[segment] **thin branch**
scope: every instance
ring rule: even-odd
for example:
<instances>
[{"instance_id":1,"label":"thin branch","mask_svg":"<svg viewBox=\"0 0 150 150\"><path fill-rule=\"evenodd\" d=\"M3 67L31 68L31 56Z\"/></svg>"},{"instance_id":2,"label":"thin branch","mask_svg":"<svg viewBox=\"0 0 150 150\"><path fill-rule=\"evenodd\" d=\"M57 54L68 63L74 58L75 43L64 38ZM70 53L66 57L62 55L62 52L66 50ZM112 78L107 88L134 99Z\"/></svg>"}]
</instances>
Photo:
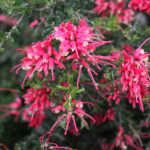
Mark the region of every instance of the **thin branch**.
<instances>
[{"instance_id":1,"label":"thin branch","mask_svg":"<svg viewBox=\"0 0 150 150\"><path fill-rule=\"evenodd\" d=\"M5 37L7 38L3 38L3 39L0 44L0 49L2 47L6 39L8 39L12 34L15 29L16 31L16 29L22 20L24 16L21 16L17 22L12 28L9 32L8 31Z\"/></svg>"}]
</instances>

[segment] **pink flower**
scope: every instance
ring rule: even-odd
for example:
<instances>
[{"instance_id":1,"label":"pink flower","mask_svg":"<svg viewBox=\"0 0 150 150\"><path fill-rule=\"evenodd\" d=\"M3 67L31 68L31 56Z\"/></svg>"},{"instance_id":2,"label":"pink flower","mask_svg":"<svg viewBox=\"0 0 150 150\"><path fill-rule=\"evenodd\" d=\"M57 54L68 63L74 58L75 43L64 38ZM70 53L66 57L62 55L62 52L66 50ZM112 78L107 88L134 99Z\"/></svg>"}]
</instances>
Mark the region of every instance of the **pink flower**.
<instances>
[{"instance_id":1,"label":"pink flower","mask_svg":"<svg viewBox=\"0 0 150 150\"><path fill-rule=\"evenodd\" d=\"M116 15L118 19L119 22L126 24L128 24L133 21L134 15L134 13L132 9L123 9L123 7L121 11L117 10Z\"/></svg>"},{"instance_id":2,"label":"pink flower","mask_svg":"<svg viewBox=\"0 0 150 150\"><path fill-rule=\"evenodd\" d=\"M39 127L44 120L45 119L45 115L44 111L49 108L51 107L51 102L49 100L48 95L50 94L51 90L49 88L45 88L37 89L29 88L31 89L28 89L26 94L23 95L23 97L25 101L24 103L27 105L28 105L30 106L26 108L23 113L23 118L27 121L29 122L29 126L35 127L35 128Z\"/></svg>"},{"instance_id":3,"label":"pink flower","mask_svg":"<svg viewBox=\"0 0 150 150\"><path fill-rule=\"evenodd\" d=\"M22 69L26 70L26 74L22 84L22 88L26 79L27 78L32 79L33 76L35 72L41 73L39 72L44 72L44 75L47 76L49 75L49 71L51 71L52 80L55 80L54 73L54 71L55 67L63 69L66 67L57 59L59 57L59 53L51 46L51 44L52 39L51 34L46 40L37 42L33 44L29 47L22 51L27 55L25 57L21 59L21 63L13 68L14 69L16 69L16 73L18 73L19 70Z\"/></svg>"},{"instance_id":4,"label":"pink flower","mask_svg":"<svg viewBox=\"0 0 150 150\"><path fill-rule=\"evenodd\" d=\"M32 22L29 24L29 28L31 29L35 27L41 22L45 24L47 24L47 22L45 18L46 17L42 17L38 19L36 19Z\"/></svg>"},{"instance_id":5,"label":"pink flower","mask_svg":"<svg viewBox=\"0 0 150 150\"><path fill-rule=\"evenodd\" d=\"M111 54L113 59L118 60L120 59L121 53L120 51L113 51Z\"/></svg>"},{"instance_id":6,"label":"pink flower","mask_svg":"<svg viewBox=\"0 0 150 150\"><path fill-rule=\"evenodd\" d=\"M29 28L31 28L31 29L35 27L39 24L39 22L36 18L34 21L29 24Z\"/></svg>"},{"instance_id":7,"label":"pink flower","mask_svg":"<svg viewBox=\"0 0 150 150\"><path fill-rule=\"evenodd\" d=\"M118 148L122 150L123 150L127 149L131 147L132 149L139 150L143 150L143 149L140 144L140 142L138 142L136 138L129 134L126 134L122 126L118 126L118 131L115 139L114 142L113 142L110 144L102 144L101 148L103 149L101 150L115 150L113 149Z\"/></svg>"},{"instance_id":8,"label":"pink flower","mask_svg":"<svg viewBox=\"0 0 150 150\"><path fill-rule=\"evenodd\" d=\"M77 26L70 22L62 23L57 27L55 27L53 35L54 39L59 40L60 42L59 48L60 60L62 56L66 58L66 60L71 60L72 62L73 69L77 69L79 70L77 82L77 87L79 84L79 82L83 66L86 69L96 88L97 90L98 88L98 87L94 79L93 74L97 75L97 74L91 67L91 65L96 66L99 70L100 68L99 64L107 64L104 60L113 60L108 57L104 56L98 56L94 55L94 50L95 52L96 48L102 45L110 43L110 41L104 41L100 39L101 35L95 34L93 32L92 28L88 26L87 22L86 21L82 19L82 21L81 19L78 26Z\"/></svg>"},{"instance_id":9,"label":"pink flower","mask_svg":"<svg viewBox=\"0 0 150 150\"><path fill-rule=\"evenodd\" d=\"M133 47L132 46L128 44L124 44L122 47L122 50L124 50L129 53L132 53L133 51Z\"/></svg>"},{"instance_id":10,"label":"pink flower","mask_svg":"<svg viewBox=\"0 0 150 150\"><path fill-rule=\"evenodd\" d=\"M107 98L109 106L110 105L111 107L111 102L114 101L115 101L116 104L120 103L120 89L118 85L118 80L114 80L113 84L108 85L105 90L105 94Z\"/></svg>"},{"instance_id":11,"label":"pink flower","mask_svg":"<svg viewBox=\"0 0 150 150\"><path fill-rule=\"evenodd\" d=\"M76 100L72 100L72 104L70 104L70 108L67 108L67 109L64 107L65 103L61 105L58 105L52 108L52 112L57 114L61 112L62 112L62 115L58 117L58 118L51 128L50 129L45 135L42 136L42 140L46 134L50 134L48 135L51 136L52 136L54 131L56 127L60 122L64 120L66 121L66 125L64 134L67 135L68 130L71 125L73 124L75 131L76 132L80 131L79 130L77 126L75 116L79 117L84 125L87 127L88 127L88 124L84 118L86 117L90 119L91 119L92 122L95 122L95 119L84 111L83 109L83 105L86 104L94 105L92 103L88 102L83 102L79 100L78 101Z\"/></svg>"},{"instance_id":12,"label":"pink flower","mask_svg":"<svg viewBox=\"0 0 150 150\"><path fill-rule=\"evenodd\" d=\"M102 15L102 17L109 16L110 14L114 14L115 8L116 7L114 3L112 1L100 0L95 0L96 7L94 9L94 13L95 11L98 15Z\"/></svg>"},{"instance_id":13,"label":"pink flower","mask_svg":"<svg viewBox=\"0 0 150 150\"><path fill-rule=\"evenodd\" d=\"M95 1L96 7L94 8L94 12L98 13L97 14L102 16L103 17L110 17L108 16L112 15L116 16L119 22L122 23L127 24L131 22L132 22L134 14L134 11L133 13L132 9L125 8L125 1L121 1L115 2L111 0L97 0Z\"/></svg>"},{"instance_id":14,"label":"pink flower","mask_svg":"<svg viewBox=\"0 0 150 150\"><path fill-rule=\"evenodd\" d=\"M129 4L129 7L136 11L140 11L145 12L148 14L150 14L150 1L148 0L131 0Z\"/></svg>"},{"instance_id":15,"label":"pink flower","mask_svg":"<svg viewBox=\"0 0 150 150\"><path fill-rule=\"evenodd\" d=\"M90 52L94 52L96 48L97 47L105 44L110 42L103 41L97 38L101 35L97 35L93 33L92 32L92 28L88 26L88 25L85 21L84 24L82 19L78 26L77 26L70 22L62 23L58 26L60 27L55 27L53 36L55 37L53 38L60 41L59 51L61 56L71 56L69 58L70 60L73 57L77 59L78 59L82 56L86 56L90 57L89 54ZM69 54L73 54L76 56L71 55Z\"/></svg>"},{"instance_id":16,"label":"pink flower","mask_svg":"<svg viewBox=\"0 0 150 150\"><path fill-rule=\"evenodd\" d=\"M122 92L127 93L127 96L129 100L129 103L131 103L134 109L136 106L136 104L138 104L140 108L141 111L144 111L143 102L142 102L144 97L148 94L148 89L150 85L150 78L148 72L149 63L148 60L148 53L144 52L144 50L142 50L142 47L150 38L146 39L139 48L137 48L133 54L129 53L130 52L123 51L123 56L124 60L119 71L119 74L121 74L121 79L120 79L122 86Z\"/></svg>"},{"instance_id":17,"label":"pink flower","mask_svg":"<svg viewBox=\"0 0 150 150\"><path fill-rule=\"evenodd\" d=\"M18 20L16 18L12 18L6 15L2 14L0 14L0 22L4 23L8 25L12 26L16 25Z\"/></svg>"},{"instance_id":18,"label":"pink flower","mask_svg":"<svg viewBox=\"0 0 150 150\"><path fill-rule=\"evenodd\" d=\"M123 150L129 148L126 146L131 146L133 148L137 150L144 150L142 148L134 138L135 137L130 136L132 135L126 134L124 132L124 128L123 130L122 126L119 126L118 128L118 132L116 137L115 140L115 146L119 147Z\"/></svg>"}]
</instances>

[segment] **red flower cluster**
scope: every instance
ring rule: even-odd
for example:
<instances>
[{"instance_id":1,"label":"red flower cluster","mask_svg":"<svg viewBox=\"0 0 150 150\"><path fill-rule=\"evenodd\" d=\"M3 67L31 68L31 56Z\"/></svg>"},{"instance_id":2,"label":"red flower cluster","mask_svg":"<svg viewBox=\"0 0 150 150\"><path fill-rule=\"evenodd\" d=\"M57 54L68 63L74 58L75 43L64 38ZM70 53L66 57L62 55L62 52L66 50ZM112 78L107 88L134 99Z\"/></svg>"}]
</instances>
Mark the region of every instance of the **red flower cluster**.
<instances>
[{"instance_id":1,"label":"red flower cluster","mask_svg":"<svg viewBox=\"0 0 150 150\"><path fill-rule=\"evenodd\" d=\"M81 72L83 67L86 68L86 69L94 84L97 90L99 88L98 87L94 79L93 74L96 75L98 74L91 68L91 64L99 69L100 69L100 64L106 64L113 65L110 63L104 60L111 61L113 60L108 56L106 56L94 55L94 52L98 46L99 46L110 43L110 41L105 41L101 40L102 35L95 34L93 33L92 28L88 26L87 22L85 20L81 20L78 26L77 26L70 22L63 23L59 26L55 28L53 33L48 38L43 41L37 42L28 47L24 50L22 51L27 55L21 61L21 63L12 69L16 69L16 74L21 68L27 71L23 82L22 85L23 86L26 79L27 78L32 79L33 76L35 72L44 72L44 73L46 77L49 73L49 69L51 71L52 79L52 80L56 79L54 77L54 71L55 67L63 69L65 69L64 62L67 61L71 60L72 62L72 69L77 70L79 70L77 82L77 86L79 83ZM60 42L59 48L58 51L53 48L51 44L52 40L59 40Z\"/></svg>"},{"instance_id":2,"label":"red flower cluster","mask_svg":"<svg viewBox=\"0 0 150 150\"><path fill-rule=\"evenodd\" d=\"M142 150L141 145L140 147L140 143L139 145L137 141L136 143L134 139L131 135L127 134L124 134L124 130L122 126L119 126L118 128L118 132L114 143L115 145L116 146L122 148L120 149L124 149L128 147L126 146L131 146L133 148L137 150Z\"/></svg>"},{"instance_id":3,"label":"red flower cluster","mask_svg":"<svg viewBox=\"0 0 150 150\"><path fill-rule=\"evenodd\" d=\"M52 80L53 80L55 79L54 74L54 67L57 67L63 69L66 67L58 60L59 55L57 51L51 46L52 37L51 34L48 38L43 41L40 41L35 43L23 50L23 53L27 54L25 55L27 56L21 59L21 63L13 68L14 69L16 69L17 67L16 74L21 68L25 70L26 70L26 75L22 84L23 87L26 78L28 78L32 79L33 76L36 71L38 72L42 72L43 71L45 76L47 76L49 75L49 71L51 71Z\"/></svg>"},{"instance_id":4,"label":"red flower cluster","mask_svg":"<svg viewBox=\"0 0 150 150\"><path fill-rule=\"evenodd\" d=\"M79 117L85 126L88 127L88 123L85 121L84 117L88 117L89 118L94 122L95 122L95 119L84 111L83 109L83 105L85 104L89 104L94 105L91 103L87 102L83 102L79 100L72 100L72 104L71 104L72 106L68 112L66 113L68 114L65 113L58 118L58 119L53 126L50 131L52 133L57 124L63 120L64 118L66 121L66 127L65 132L64 134L66 135L69 128L70 123L71 125L71 119L74 126L75 132L78 132L79 131L77 127L75 119L75 115ZM57 106L53 108L52 107L52 112L56 113L65 112L67 111L65 107L64 109L64 105L59 105Z\"/></svg>"},{"instance_id":5,"label":"red flower cluster","mask_svg":"<svg viewBox=\"0 0 150 150\"><path fill-rule=\"evenodd\" d=\"M124 60L119 71L119 74L121 74L121 80L122 88L122 92L126 92L128 96L129 102L129 104L130 102L135 109L136 105L137 104L138 104L140 108L141 111L144 111L144 109L142 101L144 97L148 94L148 89L150 85L150 77L148 73L148 66L149 68L148 61L148 53L144 52L141 48L144 44L146 41L150 40L150 39L148 39L144 41L144 42L139 48L135 50L134 54L130 54L129 52L125 51L123 51L123 56Z\"/></svg>"},{"instance_id":6,"label":"red flower cluster","mask_svg":"<svg viewBox=\"0 0 150 150\"><path fill-rule=\"evenodd\" d=\"M148 14L150 14L150 1L148 0L131 0L129 4L129 7L136 11L140 11L145 12Z\"/></svg>"},{"instance_id":7,"label":"red flower cluster","mask_svg":"<svg viewBox=\"0 0 150 150\"><path fill-rule=\"evenodd\" d=\"M85 68L97 91L99 89L94 76L99 74L94 70L100 70L102 65L106 64L115 67L111 62L115 60L119 63L121 56L121 52L112 53L112 56L103 56L95 54L96 48L103 45L111 43L110 41L104 41L102 35L94 33L92 29L83 18L78 25L75 25L71 22L61 23L59 26L55 27L51 34L45 39L43 41L39 41L20 51L25 52L25 57L21 59L20 64L12 69L16 69L16 73L21 69L27 70L22 85L23 86L26 79L28 78L32 81L33 76L42 78L44 83L40 88L29 88L23 96L25 101L26 107L23 111L23 116L24 120L28 121L29 125L36 128L40 126L46 117L45 110L48 109L53 113L60 115L49 131L41 137L41 141L45 143L44 138L48 138L46 144L53 148L65 148L49 141L57 125L65 122L65 136L71 129L71 133L79 132L78 126L76 122L77 118L81 120L81 126L89 127L85 118L89 118L90 120L98 125L109 120L114 120L115 116L115 112L113 109L109 109L105 114L95 114L93 117L87 113L82 107L86 104L93 105L93 103L76 100L78 98L75 96L83 91L83 89L78 89L82 71ZM148 94L148 90L150 83L150 78L148 74L148 54L141 49L145 42L149 40L148 38L134 53L131 51L130 47L126 46L126 50L122 51L123 59L119 72L121 79L114 78L113 83L106 78L104 78L99 82L104 83L110 83L105 85L103 95L109 100L115 100L118 104L121 98L120 94L127 93L127 97L134 108L138 104L141 110L144 111L143 103L142 102L144 97ZM103 0L96 0L97 7L93 10L104 17L112 14L116 16L119 22L127 24L133 20L133 11L130 9L125 9L125 2L123 1L114 2L111 0L107 1ZM52 86L48 84L45 84L45 81L54 81L55 79L54 71L57 69L64 69L68 68L70 72L77 69L78 73L77 79L77 88L72 86L73 81L64 79L64 83L60 78L56 82L52 82ZM124 135L124 130L120 127L115 141L110 147L121 147L121 149L125 149L129 145L137 149L136 143L135 145L133 139L130 135ZM54 101L54 106L48 96L53 96L52 92L60 96L54 97L61 101ZM20 107L19 103L9 105L15 110ZM32 27L37 25L38 21L36 19L31 26ZM122 90L119 89L119 81L121 81ZM55 49L52 43L54 40L56 42ZM48 78L49 74L51 79Z\"/></svg>"},{"instance_id":8,"label":"red flower cluster","mask_svg":"<svg viewBox=\"0 0 150 150\"><path fill-rule=\"evenodd\" d=\"M96 7L94 8L94 12L98 13L97 14L102 16L103 17L110 17L108 16L112 15L116 16L119 22L122 23L126 24L130 23L133 19L134 13L132 10L133 9L125 8L125 1L121 0L122 1L115 2L112 0L97 0L95 1Z\"/></svg>"},{"instance_id":9,"label":"red flower cluster","mask_svg":"<svg viewBox=\"0 0 150 150\"><path fill-rule=\"evenodd\" d=\"M144 149L140 146L140 142L137 141L133 136L129 134L125 134L124 130L122 126L119 126L118 128L118 132L117 134L114 142L110 144L105 144L104 142L101 146L101 149L104 150L114 150L116 148L120 148L122 150L129 149L127 148L131 147L136 150L142 150Z\"/></svg>"},{"instance_id":10,"label":"red flower cluster","mask_svg":"<svg viewBox=\"0 0 150 150\"><path fill-rule=\"evenodd\" d=\"M51 81L55 80L54 71L56 69L64 69L67 67L63 64L69 64L72 70L78 70L77 85L78 87L82 70L84 68L86 69L96 89L98 89L98 86L93 76L93 75L98 75L96 71L92 67L99 69L101 69L101 65L106 64L114 66L109 62L113 60L111 56L105 56L95 55L96 48L105 44L111 43L110 41L106 41L102 40L103 36L98 34L93 33L93 29L88 26L87 22L83 19L84 20L80 20L79 25L75 25L71 22L62 23L57 27L55 27L53 32L45 40L34 43L30 46L22 50L21 50L26 56L22 58L20 64L12 68L15 69L17 74L20 69L26 70L26 74L22 84L22 88L25 81L28 77L32 81L33 76L42 78L47 77L51 74ZM72 133L80 131L79 130L76 124L76 117L81 118L81 127L84 123L84 126L88 127L88 122L84 119L87 117L93 122L95 122L95 119L83 110L83 104L92 104L89 102L83 102L79 100L75 100L75 89L80 90L75 87L72 92L68 91L68 93L63 91L58 91L66 96L65 102L52 108L52 104L49 99L51 93L51 89L42 86L41 88L31 88L27 90L26 94L22 95L25 101L26 107L23 112L23 116L24 120L28 121L30 126L37 128L41 125L45 118L45 110L49 108L54 113L62 113L58 118L54 124L50 129L43 137L48 134L50 138L56 126L61 122L65 120L66 122L65 130L64 134L66 135L69 129L71 129ZM72 90L68 82L64 82L60 84L64 88L68 90ZM58 50L52 46L52 42L56 40L60 42L57 44ZM59 147L58 145L50 143L55 147ZM37 24L37 21L33 22L33 26ZM54 106L58 102L54 102Z\"/></svg>"},{"instance_id":11,"label":"red flower cluster","mask_svg":"<svg viewBox=\"0 0 150 150\"><path fill-rule=\"evenodd\" d=\"M81 19L78 26L76 26L70 22L62 23L59 27L55 27L54 34L54 39L59 40L60 42L59 50L60 56L65 56L66 58L66 60L72 60L72 67L73 69L77 69L79 70L78 74L77 85L79 85L80 75L81 77L81 72L83 67L86 68L86 69L94 84L96 88L97 90L98 88L98 87L94 79L93 74L96 75L98 74L89 66L91 65L96 66L99 70L100 68L99 64L110 64L104 61L105 60L112 60L111 58L104 56L93 55L97 47L102 45L110 43L110 41L104 41L99 38L102 35L95 34L93 33L92 28L88 26L87 22L83 19L82 21Z\"/></svg>"},{"instance_id":12,"label":"red flower cluster","mask_svg":"<svg viewBox=\"0 0 150 150\"><path fill-rule=\"evenodd\" d=\"M24 100L26 105L31 104L28 108L24 109L23 115L24 119L30 123L29 126L35 127L39 127L44 120L45 119L45 115L44 111L52 106L51 105L49 98L48 97L49 93L50 95L51 90L49 88L45 88L35 89L31 88L29 89L28 89L26 94L23 95Z\"/></svg>"},{"instance_id":13,"label":"red flower cluster","mask_svg":"<svg viewBox=\"0 0 150 150\"><path fill-rule=\"evenodd\" d=\"M76 116L80 118L82 123L80 123L85 125L88 129L88 124L86 120L85 121L85 117L89 118L94 123L95 123L95 119L84 111L83 108L84 104L94 105L92 104L94 103L79 101L81 100L72 100L69 105L70 105L70 108L64 108L65 102L52 108L52 112L58 114L58 113L62 113L58 118L56 122L53 125L48 132L47 132L42 136L41 137L41 143L43 143L45 137L48 137L45 143L47 144L54 145L54 147L59 148L56 143L51 143L51 139L50 139L53 134L54 131L56 127L59 123L64 121L64 119L66 124L65 126L65 130L64 134L67 135L68 130L73 126L74 129L70 129L74 131L71 131L71 133L78 133L79 131L79 130L76 123Z\"/></svg>"}]
</instances>

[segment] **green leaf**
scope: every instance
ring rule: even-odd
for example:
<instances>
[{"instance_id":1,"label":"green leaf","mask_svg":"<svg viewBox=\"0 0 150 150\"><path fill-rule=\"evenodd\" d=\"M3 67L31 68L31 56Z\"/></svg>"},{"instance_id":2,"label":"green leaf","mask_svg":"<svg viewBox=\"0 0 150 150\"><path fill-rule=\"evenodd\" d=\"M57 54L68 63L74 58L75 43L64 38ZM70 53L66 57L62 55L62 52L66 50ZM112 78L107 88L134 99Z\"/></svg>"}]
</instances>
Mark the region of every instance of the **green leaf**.
<instances>
[{"instance_id":1,"label":"green leaf","mask_svg":"<svg viewBox=\"0 0 150 150\"><path fill-rule=\"evenodd\" d=\"M57 84L57 88L61 90L67 91L69 88L70 87L66 87L58 85Z\"/></svg>"},{"instance_id":2,"label":"green leaf","mask_svg":"<svg viewBox=\"0 0 150 150\"><path fill-rule=\"evenodd\" d=\"M85 91L85 89L84 88L76 90L76 93L81 93Z\"/></svg>"}]
</instances>

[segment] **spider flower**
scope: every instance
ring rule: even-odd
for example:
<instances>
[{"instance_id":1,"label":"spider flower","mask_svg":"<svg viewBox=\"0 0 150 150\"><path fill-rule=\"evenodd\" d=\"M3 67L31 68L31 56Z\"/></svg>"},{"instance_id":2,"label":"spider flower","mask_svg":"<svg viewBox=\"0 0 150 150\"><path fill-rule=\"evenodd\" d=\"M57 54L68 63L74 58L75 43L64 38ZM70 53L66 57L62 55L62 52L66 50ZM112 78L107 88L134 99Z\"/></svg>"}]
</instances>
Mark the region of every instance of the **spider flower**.
<instances>
[{"instance_id":1,"label":"spider flower","mask_svg":"<svg viewBox=\"0 0 150 150\"><path fill-rule=\"evenodd\" d=\"M117 20L121 23L127 24L131 22L133 19L134 13L132 9L126 8L125 7L125 2L123 1L117 1L115 2L111 0L96 0L95 3L96 5L94 9L94 12L98 14L99 15L101 15L104 19L104 17L108 17L112 15L116 16Z\"/></svg>"},{"instance_id":2,"label":"spider flower","mask_svg":"<svg viewBox=\"0 0 150 150\"><path fill-rule=\"evenodd\" d=\"M59 50L60 58L65 56L66 60L71 60L73 68L75 68L79 70L77 82L77 84L78 86L81 74L81 72L83 67L86 69L96 88L97 90L98 88L98 87L94 79L93 74L97 75L97 74L91 67L91 65L95 66L99 69L100 69L99 64L105 64L105 61L103 60L113 60L108 56L103 56L95 55L94 53L97 47L110 43L110 41L104 41L101 39L103 36L99 34L94 34L92 28L88 26L87 22L84 19L80 20L80 21L78 26L73 24L72 22L61 23L59 26L54 28L53 38L59 41L60 41Z\"/></svg>"},{"instance_id":3,"label":"spider flower","mask_svg":"<svg viewBox=\"0 0 150 150\"><path fill-rule=\"evenodd\" d=\"M148 14L150 14L150 1L148 0L131 0L129 4L129 7L136 11L140 11L144 12Z\"/></svg>"},{"instance_id":4,"label":"spider flower","mask_svg":"<svg viewBox=\"0 0 150 150\"><path fill-rule=\"evenodd\" d=\"M58 124L64 120L65 120L66 124L65 130L64 134L67 135L68 130L71 125L71 123L72 123L76 132L79 132L79 130L77 126L75 116L79 117L85 126L88 127L88 123L87 122L84 118L86 117L90 119L91 119L91 121L95 123L95 119L84 111L83 108L84 104L88 104L93 105L92 103L88 102L83 102L79 100L78 101L76 100L72 100L72 105L71 110L66 109L64 106L65 105L58 105L52 108L52 112L57 114L62 112L62 115L58 117L58 118L51 128L50 127L50 131L46 133L47 135L47 133L52 135L54 131L54 130ZM43 137L44 139L44 136Z\"/></svg>"},{"instance_id":5,"label":"spider flower","mask_svg":"<svg viewBox=\"0 0 150 150\"><path fill-rule=\"evenodd\" d=\"M123 128L121 127L123 126L119 126L118 128L118 132L114 142L115 147L119 147L123 150L123 149L127 149L129 146L133 148L134 149L138 150L142 150L142 148L139 143L140 142L137 142L133 136L129 134L125 134L125 132Z\"/></svg>"},{"instance_id":6,"label":"spider flower","mask_svg":"<svg viewBox=\"0 0 150 150\"><path fill-rule=\"evenodd\" d=\"M24 50L22 51L24 52L26 56L25 57L21 59L21 63L20 64L15 66L13 69L16 69L16 72L17 74L20 69L26 70L26 74L22 84L22 88L24 84L24 83L27 78L32 79L33 76L36 71L39 73L42 72L44 72L44 75L47 76L49 75L49 71L51 72L52 80L55 80L54 71L54 69L55 67L63 69L66 67L57 59L59 56L58 52L51 46L51 43L52 39L51 34L48 38L43 41L40 41L35 43L28 47Z\"/></svg>"},{"instance_id":7,"label":"spider flower","mask_svg":"<svg viewBox=\"0 0 150 150\"><path fill-rule=\"evenodd\" d=\"M143 150L143 149L139 141L134 137L130 134L126 134L122 126L118 126L118 131L116 136L113 142L108 144L104 143L101 145L101 149L104 150L113 150L117 148L121 149L119 150L124 150L132 148L132 149L139 150Z\"/></svg>"},{"instance_id":8,"label":"spider flower","mask_svg":"<svg viewBox=\"0 0 150 150\"><path fill-rule=\"evenodd\" d=\"M149 64L148 59L149 54L143 51L142 47L150 38L148 38L148 39L144 41L140 47L135 50L133 54L130 53L126 51L123 51L123 56L124 60L121 65L119 72L121 75L122 92L126 92L129 100L129 103L131 103L134 109L137 106L135 105L139 105L141 111L144 111L143 102L143 98L148 95L148 89L150 85L150 77L148 73Z\"/></svg>"},{"instance_id":9,"label":"spider flower","mask_svg":"<svg viewBox=\"0 0 150 150\"><path fill-rule=\"evenodd\" d=\"M23 97L25 101L24 103L29 106L24 110L23 115L24 120L28 121L29 122L29 126L35 127L35 128L39 127L44 120L45 119L45 115L44 111L49 108L50 108L51 104L48 98L48 94L49 95L51 91L49 88L45 88L35 89L31 88L27 90L27 93L23 95Z\"/></svg>"}]
</instances>

